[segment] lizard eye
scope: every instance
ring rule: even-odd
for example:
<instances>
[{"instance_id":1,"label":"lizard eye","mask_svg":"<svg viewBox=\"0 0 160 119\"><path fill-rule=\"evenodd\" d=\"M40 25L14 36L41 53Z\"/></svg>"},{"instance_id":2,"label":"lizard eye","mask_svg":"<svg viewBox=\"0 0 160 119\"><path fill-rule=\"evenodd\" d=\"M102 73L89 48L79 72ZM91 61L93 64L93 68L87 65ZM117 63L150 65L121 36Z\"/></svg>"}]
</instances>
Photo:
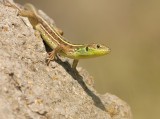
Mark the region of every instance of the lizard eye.
<instances>
[{"instance_id":1,"label":"lizard eye","mask_svg":"<svg viewBox=\"0 0 160 119\"><path fill-rule=\"evenodd\" d=\"M97 45L97 48L100 48L100 45Z\"/></svg>"},{"instance_id":2,"label":"lizard eye","mask_svg":"<svg viewBox=\"0 0 160 119\"><path fill-rule=\"evenodd\" d=\"M88 47L86 47L86 51L88 51Z\"/></svg>"}]
</instances>

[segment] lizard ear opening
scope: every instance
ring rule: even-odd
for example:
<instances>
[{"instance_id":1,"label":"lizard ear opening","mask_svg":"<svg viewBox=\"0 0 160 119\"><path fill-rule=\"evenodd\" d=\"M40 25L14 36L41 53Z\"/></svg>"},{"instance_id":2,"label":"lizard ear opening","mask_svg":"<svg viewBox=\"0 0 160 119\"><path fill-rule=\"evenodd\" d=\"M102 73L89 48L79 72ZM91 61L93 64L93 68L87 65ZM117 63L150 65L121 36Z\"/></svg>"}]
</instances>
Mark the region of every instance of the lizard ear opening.
<instances>
[{"instance_id":1,"label":"lizard ear opening","mask_svg":"<svg viewBox=\"0 0 160 119\"><path fill-rule=\"evenodd\" d=\"M88 51L88 47L86 47L86 51Z\"/></svg>"}]
</instances>

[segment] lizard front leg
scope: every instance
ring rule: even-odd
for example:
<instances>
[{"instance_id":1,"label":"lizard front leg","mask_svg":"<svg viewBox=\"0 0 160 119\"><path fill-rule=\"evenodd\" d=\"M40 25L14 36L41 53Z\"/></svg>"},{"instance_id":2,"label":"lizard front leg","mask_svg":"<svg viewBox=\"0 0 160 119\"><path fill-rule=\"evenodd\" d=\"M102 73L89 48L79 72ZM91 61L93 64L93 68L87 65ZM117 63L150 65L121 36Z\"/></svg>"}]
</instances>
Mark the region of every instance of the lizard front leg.
<instances>
[{"instance_id":1,"label":"lizard front leg","mask_svg":"<svg viewBox=\"0 0 160 119\"><path fill-rule=\"evenodd\" d=\"M56 60L55 59L57 54L61 49L60 45L59 47L58 45L54 50L49 53L49 57L47 59L47 65L49 65L50 61Z\"/></svg>"},{"instance_id":2,"label":"lizard front leg","mask_svg":"<svg viewBox=\"0 0 160 119\"><path fill-rule=\"evenodd\" d=\"M78 59L74 59L73 61L72 68L75 69L76 69L77 66L79 61Z\"/></svg>"}]
</instances>

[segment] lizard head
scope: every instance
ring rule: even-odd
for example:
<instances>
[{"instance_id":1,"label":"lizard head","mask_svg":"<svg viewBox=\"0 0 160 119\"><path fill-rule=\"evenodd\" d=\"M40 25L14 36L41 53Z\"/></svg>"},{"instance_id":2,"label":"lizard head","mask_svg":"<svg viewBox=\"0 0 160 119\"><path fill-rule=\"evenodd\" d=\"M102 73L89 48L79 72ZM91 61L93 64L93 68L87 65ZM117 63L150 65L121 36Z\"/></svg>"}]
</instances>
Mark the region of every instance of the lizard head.
<instances>
[{"instance_id":1,"label":"lizard head","mask_svg":"<svg viewBox=\"0 0 160 119\"><path fill-rule=\"evenodd\" d=\"M77 58L76 59L90 58L95 57L102 56L108 54L110 51L111 50L107 47L103 45L99 44L92 44L88 45L84 45L80 47L79 47L76 49L75 50L74 54Z\"/></svg>"}]
</instances>

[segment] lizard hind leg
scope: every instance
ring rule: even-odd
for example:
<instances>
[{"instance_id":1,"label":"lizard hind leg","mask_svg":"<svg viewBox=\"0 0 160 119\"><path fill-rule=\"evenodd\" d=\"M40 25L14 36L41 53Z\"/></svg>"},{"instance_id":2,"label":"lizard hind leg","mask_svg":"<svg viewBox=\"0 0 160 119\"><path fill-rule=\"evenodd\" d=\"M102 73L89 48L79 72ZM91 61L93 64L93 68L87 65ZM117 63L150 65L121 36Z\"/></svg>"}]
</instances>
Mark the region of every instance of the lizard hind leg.
<instances>
[{"instance_id":1,"label":"lizard hind leg","mask_svg":"<svg viewBox=\"0 0 160 119\"><path fill-rule=\"evenodd\" d=\"M29 10L25 10L23 7L23 9L15 3L10 1L11 0L3 0L4 4L5 5L9 7L11 7L17 9L18 9L18 15L26 17L30 17L34 18L35 17L35 13Z\"/></svg>"},{"instance_id":2,"label":"lizard hind leg","mask_svg":"<svg viewBox=\"0 0 160 119\"><path fill-rule=\"evenodd\" d=\"M3 0L4 5L10 7L12 7L19 10L20 11L21 10L15 3L10 1L11 0Z\"/></svg>"}]
</instances>

